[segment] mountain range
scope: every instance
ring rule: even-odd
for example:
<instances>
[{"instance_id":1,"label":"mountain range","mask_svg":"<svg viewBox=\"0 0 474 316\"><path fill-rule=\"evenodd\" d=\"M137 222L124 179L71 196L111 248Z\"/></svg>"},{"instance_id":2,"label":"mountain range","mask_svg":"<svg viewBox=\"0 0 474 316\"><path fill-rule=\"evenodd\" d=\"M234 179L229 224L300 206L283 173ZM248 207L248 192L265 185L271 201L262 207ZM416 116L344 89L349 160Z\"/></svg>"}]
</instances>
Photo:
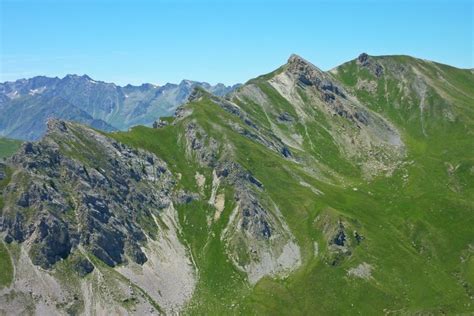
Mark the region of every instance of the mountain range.
<instances>
[{"instance_id":1,"label":"mountain range","mask_svg":"<svg viewBox=\"0 0 474 316\"><path fill-rule=\"evenodd\" d=\"M390 315L473 314L474 306L474 72L407 56L371 56L364 54L326 72L296 54L273 72L254 78L221 97L198 85L189 92L186 102L152 127L139 125L125 131L98 131L92 123L49 119L45 135L37 141L24 142L0 164L0 232L0 314L94 314L277 315ZM84 103L80 110L118 129L144 122L125 99L143 97L140 87L119 87L103 84L101 89L114 91L106 103ZM99 97L90 78L80 77L87 89L69 89L68 102ZM26 96L45 84L39 83L22 91L25 98L39 98L40 93Z\"/></svg>"},{"instance_id":2,"label":"mountain range","mask_svg":"<svg viewBox=\"0 0 474 316\"><path fill-rule=\"evenodd\" d=\"M88 76L68 75L61 79L39 76L29 79L23 79L12 82L0 83L0 136L16 139L27 140L37 140L45 133L47 119L54 118L75 121L103 131L124 130L136 125L150 125L161 116L169 116L173 114L177 106L185 102L194 87L199 86L214 94L223 96L240 85L226 86L222 84L213 85L203 82L184 80L177 84L167 84L160 86L145 84L138 86L127 85L122 87L114 84L93 80Z\"/></svg>"}]
</instances>

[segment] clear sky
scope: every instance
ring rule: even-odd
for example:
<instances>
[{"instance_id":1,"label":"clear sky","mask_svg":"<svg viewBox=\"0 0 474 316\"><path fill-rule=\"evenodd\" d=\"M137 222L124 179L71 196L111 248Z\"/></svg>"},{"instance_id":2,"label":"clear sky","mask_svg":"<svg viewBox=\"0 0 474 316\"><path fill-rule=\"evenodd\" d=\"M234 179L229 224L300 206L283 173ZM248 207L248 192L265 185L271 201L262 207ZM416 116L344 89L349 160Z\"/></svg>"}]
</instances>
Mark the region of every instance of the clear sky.
<instances>
[{"instance_id":1,"label":"clear sky","mask_svg":"<svg viewBox=\"0 0 474 316\"><path fill-rule=\"evenodd\" d=\"M153 1L139 0L0 0L1 41L0 52L0 82L38 75L63 76L68 73L87 74L94 79L126 84L178 82L184 78L214 83L221 82L228 84L245 81L253 77L273 70L285 62L291 53L297 53L324 70L354 58L363 51L372 55L405 54L466 68L474 68L473 1L447 0L375 1L335 0L331 1L277 0L226 0L157 0Z\"/></svg>"}]
</instances>

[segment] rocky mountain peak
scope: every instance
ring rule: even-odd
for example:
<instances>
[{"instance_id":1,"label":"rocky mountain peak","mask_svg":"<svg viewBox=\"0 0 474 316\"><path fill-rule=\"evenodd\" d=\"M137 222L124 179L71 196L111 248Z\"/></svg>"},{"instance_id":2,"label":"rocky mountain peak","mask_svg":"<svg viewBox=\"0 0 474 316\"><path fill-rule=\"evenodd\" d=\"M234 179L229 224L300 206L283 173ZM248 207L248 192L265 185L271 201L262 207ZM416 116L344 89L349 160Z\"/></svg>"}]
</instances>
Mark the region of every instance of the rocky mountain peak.
<instances>
[{"instance_id":1,"label":"rocky mountain peak","mask_svg":"<svg viewBox=\"0 0 474 316\"><path fill-rule=\"evenodd\" d=\"M305 85L318 85L325 77L324 72L314 65L303 58L293 53L288 60L287 67L287 71L297 77L299 81Z\"/></svg>"},{"instance_id":2,"label":"rocky mountain peak","mask_svg":"<svg viewBox=\"0 0 474 316\"><path fill-rule=\"evenodd\" d=\"M358 57L357 59L359 63L363 63L367 62L368 58L369 60L369 56L368 54L364 52L365 53L361 53Z\"/></svg>"},{"instance_id":3,"label":"rocky mountain peak","mask_svg":"<svg viewBox=\"0 0 474 316\"><path fill-rule=\"evenodd\" d=\"M319 71L321 71L320 69L310 62L300 56L296 54L292 54L289 58L287 63L291 68L291 66L296 68L294 69L299 69L303 70L309 68L315 69Z\"/></svg>"},{"instance_id":4,"label":"rocky mountain peak","mask_svg":"<svg viewBox=\"0 0 474 316\"><path fill-rule=\"evenodd\" d=\"M65 121L60 119L53 118L49 118L47 122L47 134L50 134L57 131L62 132L66 132L67 130L67 126Z\"/></svg>"},{"instance_id":5,"label":"rocky mountain peak","mask_svg":"<svg viewBox=\"0 0 474 316\"><path fill-rule=\"evenodd\" d=\"M357 63L359 66L367 68L371 73L377 77L381 77L383 74L383 66L380 64L373 58L366 53L362 53L358 56L357 61Z\"/></svg>"},{"instance_id":6,"label":"rocky mountain peak","mask_svg":"<svg viewBox=\"0 0 474 316\"><path fill-rule=\"evenodd\" d=\"M68 74L62 79L65 80L76 80L81 78L83 77L76 74Z\"/></svg>"},{"instance_id":7,"label":"rocky mountain peak","mask_svg":"<svg viewBox=\"0 0 474 316\"><path fill-rule=\"evenodd\" d=\"M301 62L305 63L309 63L309 62L300 56L296 54L291 54L289 58L288 59L288 64L295 63L301 63Z\"/></svg>"},{"instance_id":8,"label":"rocky mountain peak","mask_svg":"<svg viewBox=\"0 0 474 316\"><path fill-rule=\"evenodd\" d=\"M103 82L89 82L84 79L44 87L44 83L3 84L5 102L0 104L0 128L14 130L18 118L27 134L40 124L49 132L39 141L24 143L0 165L0 314L92 314L103 311L121 315L244 314L252 309L269 314L291 314L294 307L301 314L340 314L353 303L352 311L369 314L397 311L468 313L472 295L468 276L472 255L472 219L470 175L473 165L470 159L474 96L474 78L469 71L405 57L361 55L330 72L322 71L298 55L292 55L284 66L254 79L222 98L204 84L187 82L150 89L140 85L106 89ZM119 116L130 126L173 111L178 99L180 105L174 117L155 121L154 129L139 127L127 132L103 133L75 122L83 110L115 123ZM416 303L421 286L427 299ZM336 295L348 288L352 295ZM220 94L228 88L218 86ZM283 281L284 293L278 289Z\"/></svg>"}]
</instances>

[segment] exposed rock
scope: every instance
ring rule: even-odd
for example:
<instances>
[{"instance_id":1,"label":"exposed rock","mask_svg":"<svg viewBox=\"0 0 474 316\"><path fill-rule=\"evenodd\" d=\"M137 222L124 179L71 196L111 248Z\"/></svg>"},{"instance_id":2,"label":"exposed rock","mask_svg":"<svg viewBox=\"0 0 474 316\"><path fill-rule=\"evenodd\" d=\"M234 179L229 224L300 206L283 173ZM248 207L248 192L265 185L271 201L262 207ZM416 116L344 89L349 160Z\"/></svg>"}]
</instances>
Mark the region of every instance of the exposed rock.
<instances>
[{"instance_id":1,"label":"exposed rock","mask_svg":"<svg viewBox=\"0 0 474 316\"><path fill-rule=\"evenodd\" d=\"M324 98L330 100L334 99L336 95L340 97L345 98L346 93L344 92L343 88L338 85L327 75L322 71L318 68L309 62L302 58L296 55L291 55L288 61L288 71L296 75L299 81L299 83L305 86L313 86L317 88L322 94Z\"/></svg>"},{"instance_id":2,"label":"exposed rock","mask_svg":"<svg viewBox=\"0 0 474 316\"><path fill-rule=\"evenodd\" d=\"M278 115L278 120L281 122L286 123L293 122L294 120L292 116L287 112L283 112Z\"/></svg>"},{"instance_id":3,"label":"exposed rock","mask_svg":"<svg viewBox=\"0 0 474 316\"><path fill-rule=\"evenodd\" d=\"M206 177L198 172L196 172L195 177L196 183L200 190L202 191L204 188L206 181Z\"/></svg>"},{"instance_id":4,"label":"exposed rock","mask_svg":"<svg viewBox=\"0 0 474 316\"><path fill-rule=\"evenodd\" d=\"M372 277L372 274L373 266L365 262L363 262L356 267L349 269L347 273L350 277L351 276L368 280Z\"/></svg>"},{"instance_id":5,"label":"exposed rock","mask_svg":"<svg viewBox=\"0 0 474 316\"><path fill-rule=\"evenodd\" d=\"M80 277L83 277L90 273L94 270L94 267L90 261L82 256L79 255L72 257L71 262L73 268Z\"/></svg>"},{"instance_id":6,"label":"exposed rock","mask_svg":"<svg viewBox=\"0 0 474 316\"><path fill-rule=\"evenodd\" d=\"M216 209L216 211L214 215L214 221L217 221L220 217L225 207L225 195L223 194L218 194L215 199L213 204Z\"/></svg>"},{"instance_id":7,"label":"exposed rock","mask_svg":"<svg viewBox=\"0 0 474 316\"><path fill-rule=\"evenodd\" d=\"M313 150L317 151L317 147L309 136L310 124L317 124L331 135L340 150L341 155L346 157L351 161L359 161L365 178L369 179L380 173L391 174L398 166L405 154L404 147L400 134L396 128L378 114L370 110L347 91L343 87L331 73L322 71L299 56L292 55L286 65L280 69L282 71L267 81L293 108L305 130L305 135L300 135L306 139ZM293 148L301 150L301 138L295 140L294 135L298 136L301 131L294 128L292 123L287 125L283 130L276 123L283 123L278 117L282 110L266 94L257 84L250 83L233 94L239 101L244 103L250 100L255 103L260 104L269 119L275 117L275 123L270 121L270 127L277 142L271 136L253 132L245 132L245 136L262 143L262 136L266 141L266 145L282 143L293 153ZM281 146L274 146L280 154L288 154ZM298 161L302 158L292 154L292 160ZM376 63L368 56L372 66ZM344 120L335 119L336 115ZM365 63L365 56L360 59Z\"/></svg>"},{"instance_id":8,"label":"exposed rock","mask_svg":"<svg viewBox=\"0 0 474 316\"><path fill-rule=\"evenodd\" d=\"M192 102L198 100L204 96L209 94L203 89L199 87L194 87L187 100L188 102Z\"/></svg>"},{"instance_id":9,"label":"exposed rock","mask_svg":"<svg viewBox=\"0 0 474 316\"><path fill-rule=\"evenodd\" d=\"M378 78L382 76L384 71L382 65L371 58L368 54L364 53L363 53L358 56L357 61L358 65L367 69L376 77Z\"/></svg>"},{"instance_id":10,"label":"exposed rock","mask_svg":"<svg viewBox=\"0 0 474 316\"><path fill-rule=\"evenodd\" d=\"M246 272L251 283L255 283L266 275L285 275L298 267L301 263L300 250L275 204L271 211L262 204L263 201L257 192L265 189L262 183L236 163L230 162L224 162L219 164L216 170L216 176L234 187L234 197L236 204L226 227L221 236L226 243L229 256L238 268Z\"/></svg>"},{"instance_id":11,"label":"exposed rock","mask_svg":"<svg viewBox=\"0 0 474 316\"><path fill-rule=\"evenodd\" d=\"M145 234L154 234L143 230L139 222L169 205L170 201L169 191L174 184L174 180L164 163L154 155L138 150L129 148L87 128L59 121L49 121L48 136L38 143L26 143L17 155L12 157L11 162L17 171L5 191L6 199L16 201L16 204L8 204L4 207L2 228L7 234L7 239L22 241L31 240L30 255L34 263L46 268L51 268L58 260L66 258L73 248L80 245L112 267L126 261L126 256L138 263L144 263L147 259L140 248L145 240ZM92 154L94 150L100 153L101 160L96 160L99 156ZM22 184L23 178L29 178L28 182ZM24 186L21 190L17 189L20 185Z\"/></svg>"},{"instance_id":12,"label":"exposed rock","mask_svg":"<svg viewBox=\"0 0 474 316\"><path fill-rule=\"evenodd\" d=\"M216 173L217 177L221 177L225 179L230 185L240 186L248 184L252 184L255 188L262 189L264 185L249 172L245 170L237 163L230 161L222 161L216 168Z\"/></svg>"},{"instance_id":13,"label":"exposed rock","mask_svg":"<svg viewBox=\"0 0 474 316\"><path fill-rule=\"evenodd\" d=\"M183 190L178 190L178 191L175 195L174 201L178 204L187 204L195 200L199 200L199 194L191 192L187 192Z\"/></svg>"},{"instance_id":14,"label":"exposed rock","mask_svg":"<svg viewBox=\"0 0 474 316\"><path fill-rule=\"evenodd\" d=\"M30 247L29 254L33 263L40 266L45 269L49 268L59 260L67 258L75 241L71 240L69 233L69 229L68 225L60 219L52 216L48 216L39 219L38 221L33 224L35 228L31 239L33 243Z\"/></svg>"},{"instance_id":15,"label":"exposed rock","mask_svg":"<svg viewBox=\"0 0 474 316\"><path fill-rule=\"evenodd\" d=\"M160 119L156 121L153 124L153 128L157 129L160 128L164 127L169 125L169 123L170 122L166 121Z\"/></svg>"},{"instance_id":16,"label":"exposed rock","mask_svg":"<svg viewBox=\"0 0 474 316\"><path fill-rule=\"evenodd\" d=\"M149 260L142 265L133 263L126 266L120 266L117 270L136 285L145 290L148 295L162 308L165 314L173 315L178 313L186 303L190 300L195 288L197 281L197 275L192 258L185 246L180 241L181 228L173 204L170 204L160 215L160 219L155 218L159 227L155 240L149 240L147 244L143 249Z\"/></svg>"},{"instance_id":17,"label":"exposed rock","mask_svg":"<svg viewBox=\"0 0 474 316\"><path fill-rule=\"evenodd\" d=\"M263 207L253 192L244 186L238 188L235 197L237 205L231 215L228 223L221 237L226 242L228 254L236 267L247 273L249 282L253 284L266 275L278 277L286 275L298 267L301 263L300 249L276 206L271 211Z\"/></svg>"},{"instance_id":18,"label":"exposed rock","mask_svg":"<svg viewBox=\"0 0 474 316\"><path fill-rule=\"evenodd\" d=\"M88 128L72 123L51 120L47 136L37 143L27 143L8 161L15 171L4 193L5 203L0 223L1 230L5 232L7 242L17 241L21 250L21 262L16 264L17 278L12 288L22 294L29 289L24 284L29 278L34 280L36 291L45 293L44 305L34 302L38 313L54 314L60 311L73 310L75 302L83 307L86 312L108 310L118 302L133 302L133 310L150 312L150 302L146 297L128 295L129 287L138 285L144 289L151 279L155 284L156 294L149 293L165 312L170 313L180 310L190 298L196 284L193 261L189 259L187 250L178 237L179 225L175 219L177 215L172 201L183 204L200 197L196 194L180 190L174 193L175 181L165 163L153 154L126 146ZM83 278L79 290L55 278L58 273L64 273L58 261L68 260L73 273L68 278ZM128 282L104 272L104 266L96 266L88 260L91 255L127 277ZM119 305L115 310L119 314L126 314ZM8 304L20 304L19 299ZM93 277L84 279L90 273Z\"/></svg>"},{"instance_id":19,"label":"exposed rock","mask_svg":"<svg viewBox=\"0 0 474 316\"><path fill-rule=\"evenodd\" d=\"M199 126L195 122L191 122L186 125L185 135L186 143L186 152L189 157L193 157L203 166L207 166L211 167L215 165L217 158L219 147L219 145L216 140L208 136L206 132Z\"/></svg>"},{"instance_id":20,"label":"exposed rock","mask_svg":"<svg viewBox=\"0 0 474 316\"><path fill-rule=\"evenodd\" d=\"M352 224L346 219L340 216L337 216L330 211L326 211L316 217L315 222L315 228L322 233L322 235L326 241L328 251L326 255L326 262L333 266L337 266L344 260L352 255L358 245L363 241L364 237L354 229Z\"/></svg>"},{"instance_id":21,"label":"exposed rock","mask_svg":"<svg viewBox=\"0 0 474 316\"><path fill-rule=\"evenodd\" d=\"M4 180L6 177L7 176L6 171L6 165L2 163L0 163L0 181Z\"/></svg>"},{"instance_id":22,"label":"exposed rock","mask_svg":"<svg viewBox=\"0 0 474 316\"><path fill-rule=\"evenodd\" d=\"M301 264L300 250L280 213L275 205L271 211L263 206L257 192L264 190L263 184L239 164L230 160L217 161L217 149L220 145L208 137L204 130L196 124L191 122L186 127L185 135L187 146L187 154L192 157L196 157L202 166L215 168L213 172L212 194L209 203L217 208L213 220L218 220L224 207L224 201L219 199L217 192L221 181L234 188L234 199L237 205L231 215L228 223L221 235L227 246L228 254L236 266L247 273L250 282L255 283L266 275L284 275L295 269Z\"/></svg>"},{"instance_id":23,"label":"exposed rock","mask_svg":"<svg viewBox=\"0 0 474 316\"><path fill-rule=\"evenodd\" d=\"M363 65L367 64L368 63L368 59L369 57L367 53L361 53L358 57L357 59L360 64Z\"/></svg>"},{"instance_id":24,"label":"exposed rock","mask_svg":"<svg viewBox=\"0 0 474 316\"><path fill-rule=\"evenodd\" d=\"M286 158L291 158L292 156L290 151L288 147L279 139L274 135L268 135L261 133L258 131L254 132L237 124L230 124L231 128L238 133L250 139L263 145L267 148L271 149Z\"/></svg>"}]
</instances>

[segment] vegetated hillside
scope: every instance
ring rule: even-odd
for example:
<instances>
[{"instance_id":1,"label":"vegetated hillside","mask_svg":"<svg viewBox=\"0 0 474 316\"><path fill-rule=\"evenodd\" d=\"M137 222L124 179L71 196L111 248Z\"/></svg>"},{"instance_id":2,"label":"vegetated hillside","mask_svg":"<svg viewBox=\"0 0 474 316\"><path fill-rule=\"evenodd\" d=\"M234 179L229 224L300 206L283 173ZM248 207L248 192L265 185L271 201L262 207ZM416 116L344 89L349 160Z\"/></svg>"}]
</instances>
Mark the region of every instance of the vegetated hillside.
<instances>
[{"instance_id":1,"label":"vegetated hillside","mask_svg":"<svg viewBox=\"0 0 474 316\"><path fill-rule=\"evenodd\" d=\"M0 159L3 159L10 156L14 154L21 144L21 142L22 141L5 138L1 138L0 136Z\"/></svg>"},{"instance_id":2,"label":"vegetated hillside","mask_svg":"<svg viewBox=\"0 0 474 316\"><path fill-rule=\"evenodd\" d=\"M4 167L2 228L5 242L3 261L8 253L15 267L13 282L11 269L4 272L1 302L3 311L33 310L50 313L56 310L78 313L101 309L122 313L251 314L289 314L474 313L474 200L474 143L474 77L472 72L404 56L371 57L363 53L359 58L325 73L297 55L291 56L288 63L269 74L251 80L223 99L198 88L193 91L188 103L178 109L175 117L164 118L153 128L138 126L129 131L103 134L77 124L51 120L48 133L39 143L25 143Z\"/></svg>"},{"instance_id":3,"label":"vegetated hillside","mask_svg":"<svg viewBox=\"0 0 474 316\"><path fill-rule=\"evenodd\" d=\"M12 82L0 83L0 135L19 139L36 140L43 136L46 130L47 119L54 118L78 122L104 131L125 130L132 126L141 124L151 126L154 121L161 116L171 115L175 111L176 107L184 103L194 87L199 86L217 95L223 95L235 89L238 85L232 87L221 84L213 85L203 82L184 80L179 84L167 84L161 87L151 84L143 84L139 86L127 85L123 87L114 84L94 80L87 76L68 75L61 79L40 76L29 79L23 79Z\"/></svg>"}]
</instances>

